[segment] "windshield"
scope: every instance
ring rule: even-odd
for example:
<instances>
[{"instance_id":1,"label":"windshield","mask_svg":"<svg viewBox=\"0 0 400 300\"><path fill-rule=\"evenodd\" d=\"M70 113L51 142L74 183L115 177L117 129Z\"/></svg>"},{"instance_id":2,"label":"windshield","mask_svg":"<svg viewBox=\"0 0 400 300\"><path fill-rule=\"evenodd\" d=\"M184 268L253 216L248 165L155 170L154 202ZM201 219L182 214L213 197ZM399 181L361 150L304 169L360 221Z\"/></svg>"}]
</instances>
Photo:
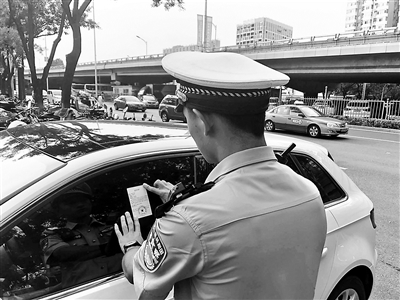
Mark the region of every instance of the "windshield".
<instances>
[{"instance_id":1,"label":"windshield","mask_svg":"<svg viewBox=\"0 0 400 300\"><path fill-rule=\"evenodd\" d=\"M151 100L149 101L154 100L155 101L156 100L154 96L152 95L143 95L143 100Z\"/></svg>"},{"instance_id":2,"label":"windshield","mask_svg":"<svg viewBox=\"0 0 400 300\"><path fill-rule=\"evenodd\" d=\"M138 98L131 96L133 97L126 97L126 100L130 102L141 102Z\"/></svg>"},{"instance_id":3,"label":"windshield","mask_svg":"<svg viewBox=\"0 0 400 300\"><path fill-rule=\"evenodd\" d=\"M2 154L0 158L1 171L0 182L1 189L0 196L0 204L7 200L11 196L26 188L29 185L64 165L63 163L48 156L36 150L21 143L17 140L10 136L5 132L0 133L0 151Z\"/></svg>"},{"instance_id":4,"label":"windshield","mask_svg":"<svg viewBox=\"0 0 400 300\"><path fill-rule=\"evenodd\" d=\"M306 117L319 117L325 115L322 113L316 109L309 107L302 107L301 110Z\"/></svg>"}]
</instances>

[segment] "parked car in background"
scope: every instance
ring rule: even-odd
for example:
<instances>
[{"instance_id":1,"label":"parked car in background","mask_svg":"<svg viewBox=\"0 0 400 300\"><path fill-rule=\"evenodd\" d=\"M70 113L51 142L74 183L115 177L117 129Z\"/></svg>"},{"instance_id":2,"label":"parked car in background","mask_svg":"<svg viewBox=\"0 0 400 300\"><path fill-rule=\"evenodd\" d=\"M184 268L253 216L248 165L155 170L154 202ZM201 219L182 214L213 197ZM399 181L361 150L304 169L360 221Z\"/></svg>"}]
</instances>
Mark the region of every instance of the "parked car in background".
<instances>
[{"instance_id":1,"label":"parked car in background","mask_svg":"<svg viewBox=\"0 0 400 300\"><path fill-rule=\"evenodd\" d=\"M370 106L368 100L352 100L347 103L347 104L343 111L343 116L352 117L369 118L371 115L371 111Z\"/></svg>"},{"instance_id":2,"label":"parked car in background","mask_svg":"<svg viewBox=\"0 0 400 300\"><path fill-rule=\"evenodd\" d=\"M55 105L59 105L61 104L62 94L62 90L56 89L49 89L47 92L47 98L49 103Z\"/></svg>"},{"instance_id":3,"label":"parked car in background","mask_svg":"<svg viewBox=\"0 0 400 300\"><path fill-rule=\"evenodd\" d=\"M157 108L159 107L159 103L155 97L154 95L147 94L143 94L139 99L145 104L147 108Z\"/></svg>"},{"instance_id":4,"label":"parked car in background","mask_svg":"<svg viewBox=\"0 0 400 300\"><path fill-rule=\"evenodd\" d=\"M318 110L322 113L326 115L334 115L335 113L335 108L333 102L330 100L317 100L313 103L312 107Z\"/></svg>"},{"instance_id":5,"label":"parked car in background","mask_svg":"<svg viewBox=\"0 0 400 300\"><path fill-rule=\"evenodd\" d=\"M127 107L129 112L130 111L140 111L144 112L146 109L146 105L136 97L134 96L123 95L114 99L113 104L115 110L123 109Z\"/></svg>"},{"instance_id":6,"label":"parked car in background","mask_svg":"<svg viewBox=\"0 0 400 300\"><path fill-rule=\"evenodd\" d=\"M273 131L276 129L280 129L302 133L306 133L312 137L318 137L322 135L331 136L337 136L340 134L347 134L349 129L346 122L326 116L319 111L311 107L303 105L282 105L266 112L265 121L265 129L268 131Z\"/></svg>"},{"instance_id":7,"label":"parked car in background","mask_svg":"<svg viewBox=\"0 0 400 300\"><path fill-rule=\"evenodd\" d=\"M167 122L170 120L179 120L185 122L186 122L186 118L182 112L176 112L175 109L178 104L178 97L174 95L166 95L161 102L159 106L159 114L163 122Z\"/></svg>"},{"instance_id":8,"label":"parked car in background","mask_svg":"<svg viewBox=\"0 0 400 300\"><path fill-rule=\"evenodd\" d=\"M52 208L52 201L78 184L86 183L92 191L92 216L104 224L114 224L119 216L131 209L126 188L152 182L160 178L172 183L182 182L185 186L204 181L214 166L205 161L188 132L186 125L149 122L111 121L69 121L48 122L17 127L0 132L0 162L2 173L1 182L0 255L1 299L137 299L134 287L126 279L121 269L111 271L106 268L92 266L92 277L73 285L68 285L60 270L60 263L50 260L45 264L43 260L43 233L58 230L65 221L60 213ZM316 284L314 299L353 299L366 300L370 296L373 285L377 256L375 246L376 235L373 203L327 154L327 149L314 143L265 132L266 139L276 154L282 154L293 142L297 145L287 156L287 165L300 175L312 181L319 190L325 208L327 223L327 233ZM154 215L139 220L143 237L146 237L155 219ZM149 193L152 211L162 202L157 195ZM70 258L69 263L84 263L84 258ZM65 238L73 238L64 231Z\"/></svg>"}]
</instances>

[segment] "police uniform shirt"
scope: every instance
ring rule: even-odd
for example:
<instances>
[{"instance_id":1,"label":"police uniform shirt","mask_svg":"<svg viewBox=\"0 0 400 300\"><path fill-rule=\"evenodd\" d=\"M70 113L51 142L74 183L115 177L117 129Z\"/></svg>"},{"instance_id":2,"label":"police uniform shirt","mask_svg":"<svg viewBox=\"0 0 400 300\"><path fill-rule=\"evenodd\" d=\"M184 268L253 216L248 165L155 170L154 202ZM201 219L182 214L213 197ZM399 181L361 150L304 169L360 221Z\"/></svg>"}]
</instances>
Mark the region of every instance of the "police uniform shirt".
<instances>
[{"instance_id":1,"label":"police uniform shirt","mask_svg":"<svg viewBox=\"0 0 400 300\"><path fill-rule=\"evenodd\" d=\"M295 173L288 167L277 162L272 148L266 146L246 150L230 155L219 163L209 175L206 182L212 181L216 183L212 189L184 200L174 207L161 219L157 219L148 237L134 257L133 271L134 285L140 299L164 298L174 286L174 299L313 299L319 263L326 234L326 223L324 207L318 191L312 182Z\"/></svg>"},{"instance_id":2,"label":"police uniform shirt","mask_svg":"<svg viewBox=\"0 0 400 300\"><path fill-rule=\"evenodd\" d=\"M113 225L107 225L93 218L89 225L83 224L79 224L72 222L67 222L64 227L47 229L42 233L43 237L40 242L44 257L44 262L51 266L52 263L59 264L51 260L51 256L54 251L59 248L69 246L98 246L107 243L109 240L113 229ZM69 286L95 278L113 272L121 270L122 253L108 257L103 256L83 261L76 261L60 263L62 274L62 287Z\"/></svg>"}]
</instances>

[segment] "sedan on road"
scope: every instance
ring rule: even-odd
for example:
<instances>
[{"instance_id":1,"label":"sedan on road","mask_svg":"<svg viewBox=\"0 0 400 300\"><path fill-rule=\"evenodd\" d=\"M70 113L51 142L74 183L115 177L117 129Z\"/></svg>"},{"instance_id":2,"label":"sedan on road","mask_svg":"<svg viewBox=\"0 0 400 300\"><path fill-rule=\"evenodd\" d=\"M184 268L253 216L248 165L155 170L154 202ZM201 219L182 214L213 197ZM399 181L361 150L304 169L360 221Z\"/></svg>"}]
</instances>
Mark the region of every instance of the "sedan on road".
<instances>
[{"instance_id":1,"label":"sedan on road","mask_svg":"<svg viewBox=\"0 0 400 300\"><path fill-rule=\"evenodd\" d=\"M128 111L141 111L143 112L147 109L146 104L139 100L137 97L133 96L120 96L116 98L115 98L113 103L115 111L116 110L128 108Z\"/></svg>"},{"instance_id":2,"label":"sedan on road","mask_svg":"<svg viewBox=\"0 0 400 300\"><path fill-rule=\"evenodd\" d=\"M166 95L161 102L159 106L159 113L160 117L163 122L169 122L169 120L179 120L185 122L186 122L186 119L183 113L184 112L177 112L175 108L177 107L178 103L178 97L174 95Z\"/></svg>"},{"instance_id":3,"label":"sedan on road","mask_svg":"<svg viewBox=\"0 0 400 300\"><path fill-rule=\"evenodd\" d=\"M159 103L155 97L154 95L149 94L145 94L141 96L140 100L145 104L147 108L157 108L159 107Z\"/></svg>"},{"instance_id":4,"label":"sedan on road","mask_svg":"<svg viewBox=\"0 0 400 300\"><path fill-rule=\"evenodd\" d=\"M59 199L75 187L84 186L85 194L90 196L91 216L101 228L110 228L124 212L131 210L127 189L160 179L175 183L182 182L185 186L204 181L214 166L206 162L188 133L186 125L177 123L88 120L78 121L64 121L44 122L0 131L0 162L2 173L0 180L2 189L0 203L1 216L0 221L0 299L137 299L134 287L126 279L122 271L120 262L108 269L106 261L116 255L122 258L117 241L110 239L107 247L118 253L112 254L98 250L86 258L71 255L67 261L67 265L76 265L82 272L71 274L63 272L66 263L55 258L44 257L43 250L58 245L62 247L77 247L86 245L82 240L82 234L75 235L66 225L77 226L65 220L65 205L54 206L55 199ZM314 143L266 132L264 136L280 161L314 183L319 190L325 208L327 223L327 233L320 263L314 299L368 299L373 286L376 261L374 210L373 204L370 200L329 156L327 149ZM155 219L154 214L140 219L142 236L146 237ZM161 202L158 196L149 192L152 213ZM83 278L79 277L87 266L92 271ZM91 238L89 242L94 248L100 241ZM111 231L104 229L102 239L110 236ZM286 151L293 142L296 146L290 151ZM70 283L71 275L75 277L75 283ZM89 264L88 258L97 263Z\"/></svg>"},{"instance_id":5,"label":"sedan on road","mask_svg":"<svg viewBox=\"0 0 400 300\"><path fill-rule=\"evenodd\" d=\"M282 105L266 112L265 121L265 129L268 131L273 131L276 129L281 129L296 132L305 133L312 137L320 137L321 135L330 136L337 136L340 134L347 134L349 129L347 123L345 122L325 115L316 109L305 105Z\"/></svg>"}]
</instances>

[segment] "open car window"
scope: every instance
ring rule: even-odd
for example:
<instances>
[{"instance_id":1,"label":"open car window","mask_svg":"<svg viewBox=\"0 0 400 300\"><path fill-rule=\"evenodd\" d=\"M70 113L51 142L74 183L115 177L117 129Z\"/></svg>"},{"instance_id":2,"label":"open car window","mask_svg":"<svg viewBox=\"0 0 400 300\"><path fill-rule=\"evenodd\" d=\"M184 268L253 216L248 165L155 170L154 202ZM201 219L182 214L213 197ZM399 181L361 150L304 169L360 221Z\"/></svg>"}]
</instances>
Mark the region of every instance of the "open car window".
<instances>
[{"instance_id":1,"label":"open car window","mask_svg":"<svg viewBox=\"0 0 400 300\"><path fill-rule=\"evenodd\" d=\"M88 175L77 182L72 182L62 191L43 199L38 207L18 217L1 237L0 244L0 286L0 299L30 299L58 293L79 285L120 273L122 256L113 227L123 213L130 210L127 188L147 183L152 185L156 179L163 179L174 184L181 182L185 185L203 182L213 167L205 161L203 157L196 153L183 153L159 157L154 157L136 162L127 162L123 165L114 166ZM155 219L154 214L140 219L142 235L145 239ZM153 214L161 201L155 194L149 193L149 197ZM67 197L71 189L81 191L80 196ZM89 221L82 223L76 223L77 215ZM78 202L80 206L70 208Z\"/></svg>"}]
</instances>

